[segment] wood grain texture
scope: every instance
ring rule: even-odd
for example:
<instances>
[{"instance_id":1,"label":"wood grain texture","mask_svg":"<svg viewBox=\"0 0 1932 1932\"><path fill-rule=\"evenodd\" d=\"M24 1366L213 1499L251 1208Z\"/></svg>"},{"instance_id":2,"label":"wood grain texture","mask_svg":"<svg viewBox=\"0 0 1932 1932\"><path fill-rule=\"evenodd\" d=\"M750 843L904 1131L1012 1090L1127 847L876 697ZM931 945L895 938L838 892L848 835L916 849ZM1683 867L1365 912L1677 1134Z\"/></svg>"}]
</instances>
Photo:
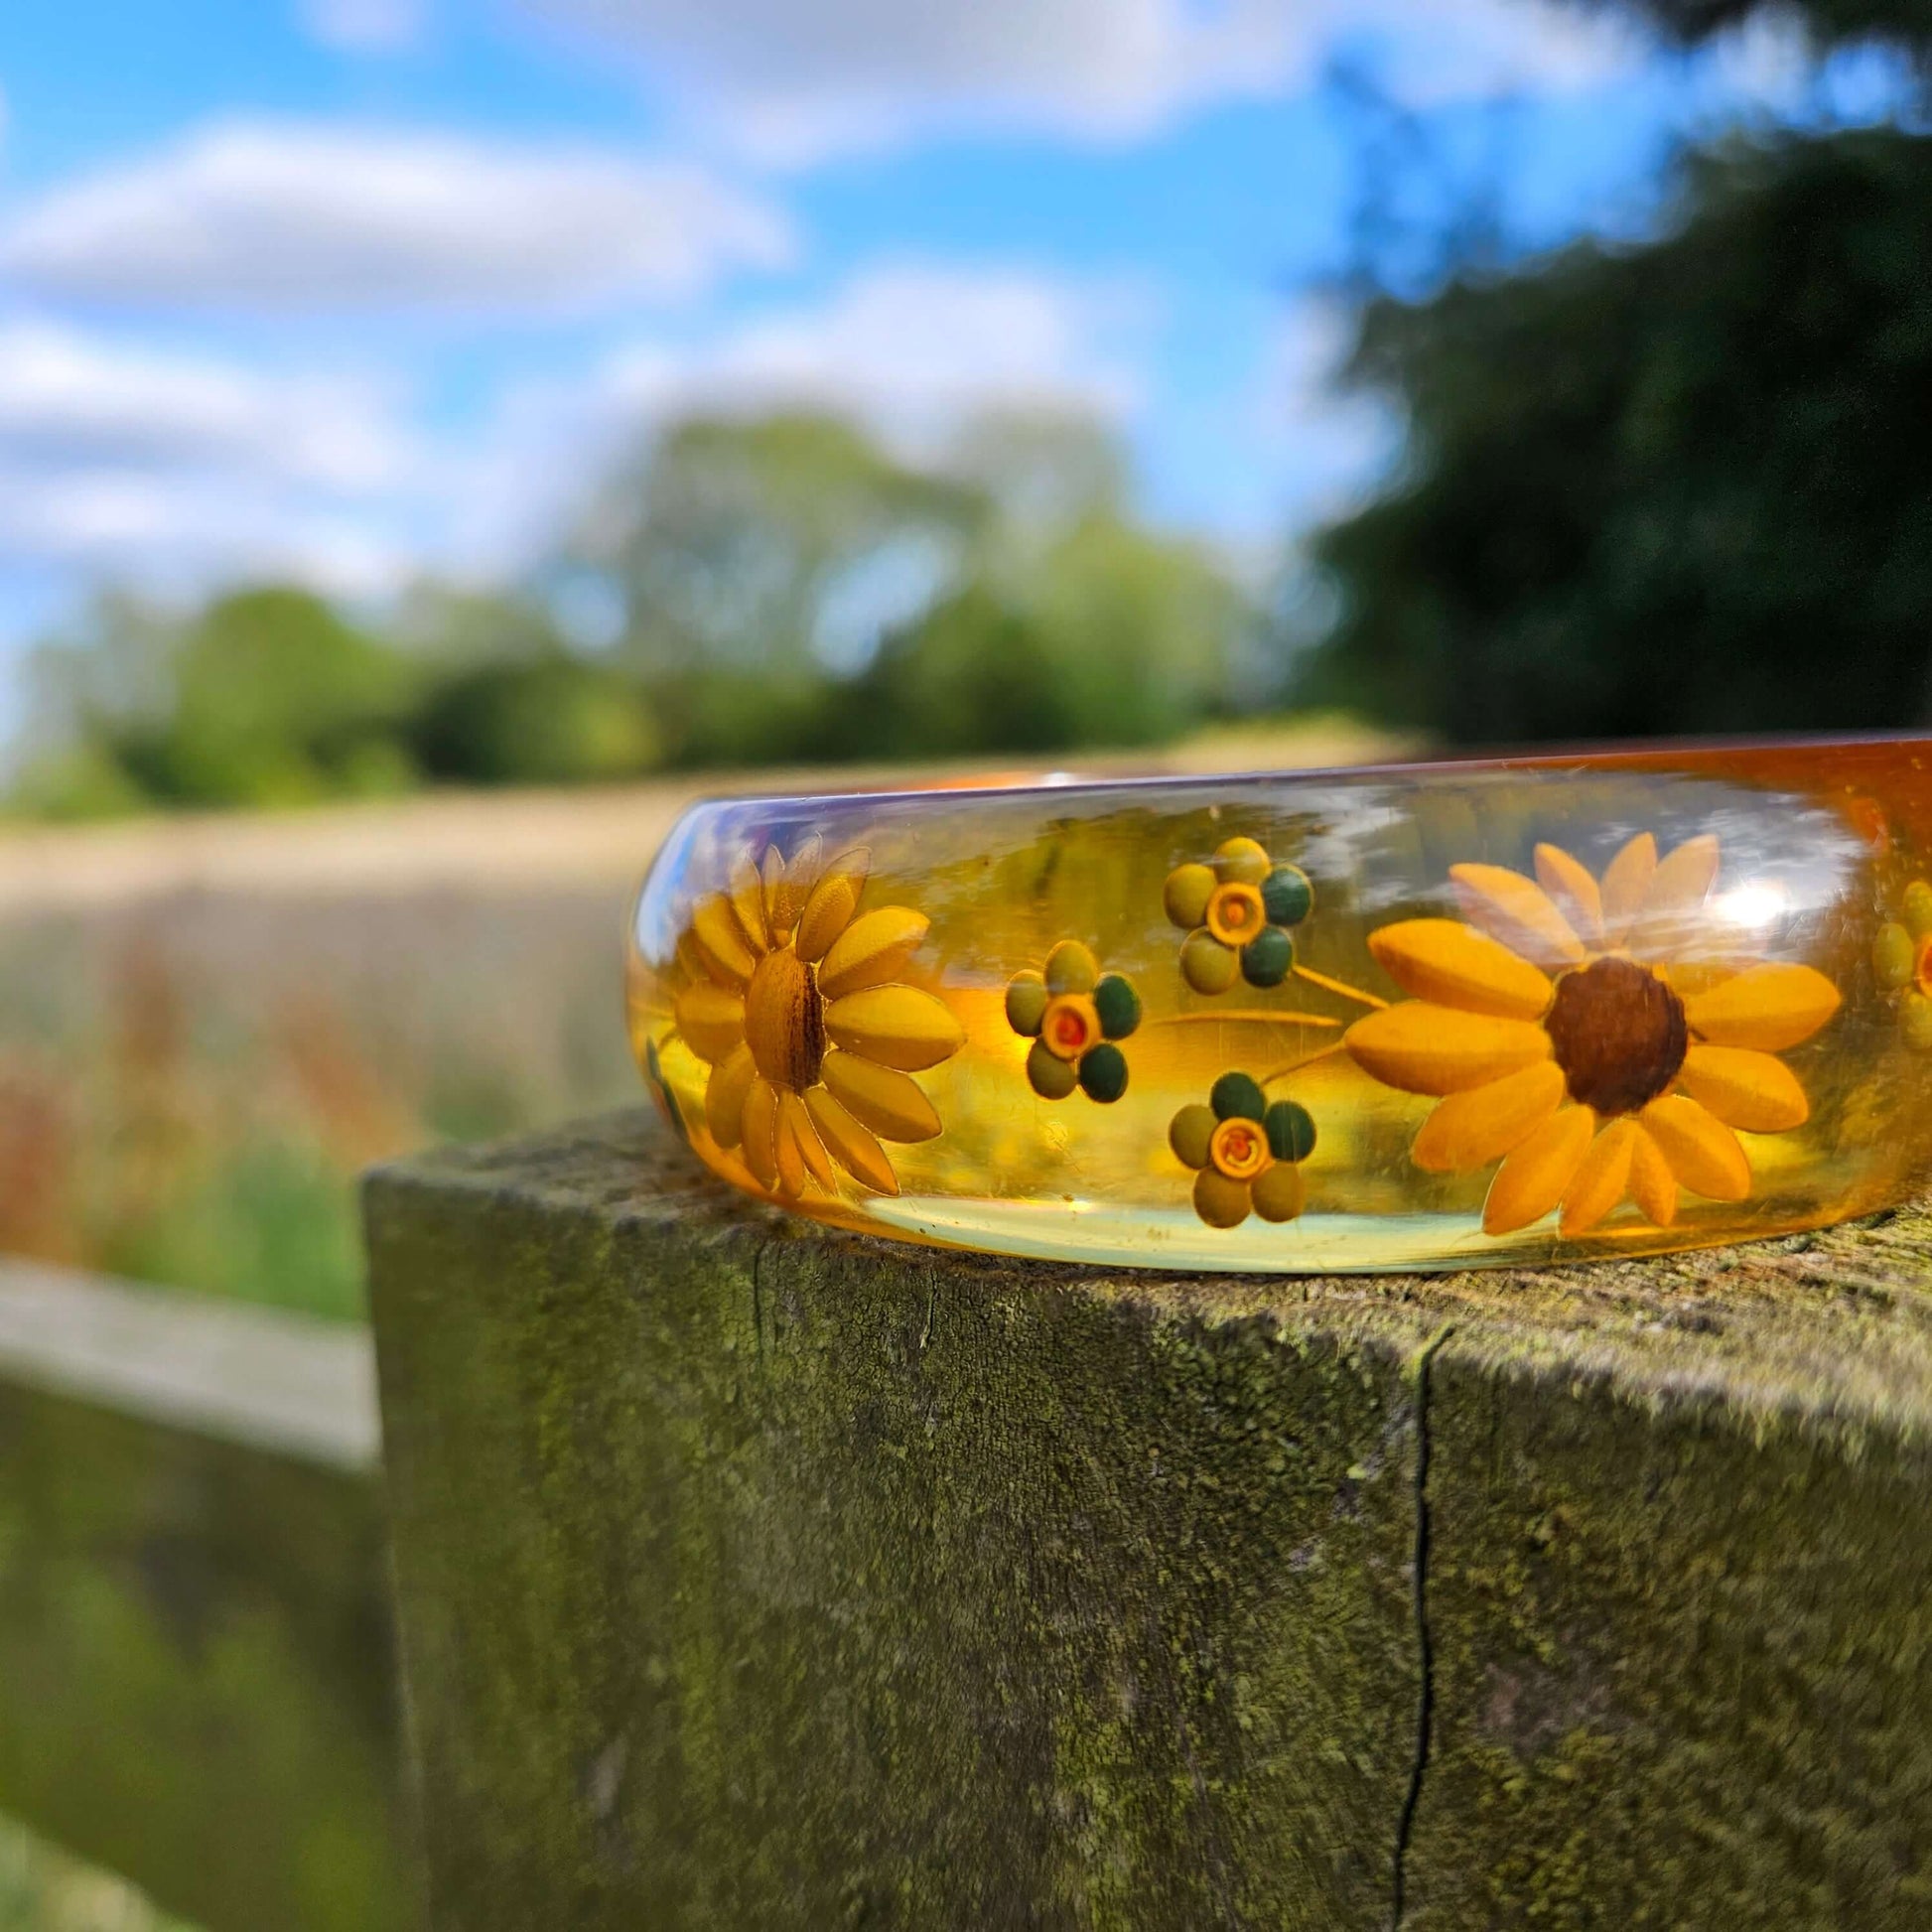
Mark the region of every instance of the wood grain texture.
<instances>
[{"instance_id":1,"label":"wood grain texture","mask_svg":"<svg viewBox=\"0 0 1932 1932\"><path fill-rule=\"evenodd\" d=\"M1069 1926L1924 1925L1932 1835L1932 1541L1926 1516L1932 1364L1932 1221L1919 1207L1832 1233L1639 1264L1437 1278L1247 1279L1106 1274L843 1237L754 1206L708 1180L651 1119L625 1114L508 1147L448 1153L376 1173L365 1196L404 1647L438 1932L503 1927Z\"/></svg>"}]
</instances>

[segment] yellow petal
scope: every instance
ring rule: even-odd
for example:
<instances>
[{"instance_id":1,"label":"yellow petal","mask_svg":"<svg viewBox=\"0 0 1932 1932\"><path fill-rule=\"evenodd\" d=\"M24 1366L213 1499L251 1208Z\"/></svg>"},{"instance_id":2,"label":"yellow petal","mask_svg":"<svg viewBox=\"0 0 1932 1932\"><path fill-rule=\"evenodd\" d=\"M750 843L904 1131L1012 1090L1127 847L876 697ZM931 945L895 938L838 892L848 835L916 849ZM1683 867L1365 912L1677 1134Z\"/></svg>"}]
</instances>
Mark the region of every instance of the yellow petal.
<instances>
[{"instance_id":1,"label":"yellow petal","mask_svg":"<svg viewBox=\"0 0 1932 1932\"><path fill-rule=\"evenodd\" d=\"M1598 886L1587 868L1560 847L1546 843L1535 846L1534 861L1537 878L1574 930L1587 946L1600 946L1602 939L1602 906Z\"/></svg>"},{"instance_id":2,"label":"yellow petal","mask_svg":"<svg viewBox=\"0 0 1932 1932\"><path fill-rule=\"evenodd\" d=\"M1628 942L1633 949L1651 956L1686 950L1707 930L1702 910L1720 865L1719 839L1707 833L1684 842L1657 866L1640 909L1628 927Z\"/></svg>"},{"instance_id":3,"label":"yellow petal","mask_svg":"<svg viewBox=\"0 0 1932 1932\"><path fill-rule=\"evenodd\" d=\"M1284 1161L1278 1161L1258 1174L1250 1184L1250 1202L1257 1215L1272 1223L1282 1223L1295 1219L1302 1213L1306 1203L1306 1184L1300 1166Z\"/></svg>"},{"instance_id":4,"label":"yellow petal","mask_svg":"<svg viewBox=\"0 0 1932 1932\"><path fill-rule=\"evenodd\" d=\"M935 996L910 986L894 985L863 990L831 1003L825 1011L826 1034L834 1043L890 1067L910 1072L933 1066L954 1053L964 1040L964 1031L949 1009Z\"/></svg>"},{"instance_id":5,"label":"yellow petal","mask_svg":"<svg viewBox=\"0 0 1932 1932\"><path fill-rule=\"evenodd\" d=\"M809 963L820 959L850 922L864 889L870 866L869 853L856 849L838 857L813 888L800 914L795 942L798 955Z\"/></svg>"},{"instance_id":6,"label":"yellow petal","mask_svg":"<svg viewBox=\"0 0 1932 1932\"><path fill-rule=\"evenodd\" d=\"M706 1090L705 1111L708 1130L719 1147L729 1150L739 1146L742 1139L742 1115L746 1099L757 1074L756 1062L748 1044L741 1044L713 1069Z\"/></svg>"},{"instance_id":7,"label":"yellow petal","mask_svg":"<svg viewBox=\"0 0 1932 1932\"><path fill-rule=\"evenodd\" d=\"M1374 1077L1409 1092L1445 1095L1483 1085L1550 1056L1552 1043L1541 1027L1529 1022L1463 1013L1428 1002L1414 1001L1393 1006L1355 1023L1343 1037L1353 1058Z\"/></svg>"},{"instance_id":8,"label":"yellow petal","mask_svg":"<svg viewBox=\"0 0 1932 1932\"><path fill-rule=\"evenodd\" d=\"M775 1135L778 1189L785 1196L795 1199L803 1192L806 1171L803 1153L796 1134L787 1117L784 1102L796 1096L778 1090Z\"/></svg>"},{"instance_id":9,"label":"yellow petal","mask_svg":"<svg viewBox=\"0 0 1932 1932\"><path fill-rule=\"evenodd\" d=\"M1702 905L1716 878L1720 861L1720 844L1716 835L1704 834L1685 841L1657 865L1645 895L1641 914L1645 919L1673 917L1696 911Z\"/></svg>"},{"instance_id":10,"label":"yellow petal","mask_svg":"<svg viewBox=\"0 0 1932 1932\"><path fill-rule=\"evenodd\" d=\"M1442 1100L1417 1135L1411 1154L1418 1167L1433 1173L1467 1173L1509 1153L1556 1111L1565 1095L1565 1075L1553 1060L1545 1060L1500 1079Z\"/></svg>"},{"instance_id":11,"label":"yellow petal","mask_svg":"<svg viewBox=\"0 0 1932 1932\"><path fill-rule=\"evenodd\" d=\"M730 897L733 911L755 954L761 954L770 948L763 913L763 884L758 868L749 857L735 865L732 877Z\"/></svg>"},{"instance_id":12,"label":"yellow petal","mask_svg":"<svg viewBox=\"0 0 1932 1932\"><path fill-rule=\"evenodd\" d=\"M709 980L714 977L712 967L697 944L694 934L688 928L676 941L676 960L689 981Z\"/></svg>"},{"instance_id":13,"label":"yellow petal","mask_svg":"<svg viewBox=\"0 0 1932 1932\"><path fill-rule=\"evenodd\" d=\"M1218 882L1214 871L1209 865L1185 862L1170 873L1164 888L1164 906L1171 921L1184 930L1190 930L1203 923L1208 902Z\"/></svg>"},{"instance_id":14,"label":"yellow petal","mask_svg":"<svg viewBox=\"0 0 1932 1932\"><path fill-rule=\"evenodd\" d=\"M687 987L675 998L674 1017L679 1035L701 1060L714 1063L724 1060L745 1036L745 1003L742 995L706 980Z\"/></svg>"},{"instance_id":15,"label":"yellow petal","mask_svg":"<svg viewBox=\"0 0 1932 1932\"><path fill-rule=\"evenodd\" d=\"M773 877L772 863L776 847L767 852L765 872L765 906L768 926L775 938L789 937L796 927L812 889L818 881L822 852L822 840L814 833L799 846Z\"/></svg>"},{"instance_id":16,"label":"yellow petal","mask_svg":"<svg viewBox=\"0 0 1932 1932\"><path fill-rule=\"evenodd\" d=\"M760 870L760 890L761 907L766 928L774 943L782 941L789 933L790 923L785 917L785 863L776 844L766 847Z\"/></svg>"},{"instance_id":17,"label":"yellow petal","mask_svg":"<svg viewBox=\"0 0 1932 1932\"><path fill-rule=\"evenodd\" d=\"M1540 1126L1504 1160L1491 1184L1483 1209L1483 1230L1490 1235L1509 1233L1529 1225L1554 1208L1569 1186L1588 1149L1595 1130L1595 1117L1589 1108L1574 1104L1561 1109Z\"/></svg>"},{"instance_id":18,"label":"yellow petal","mask_svg":"<svg viewBox=\"0 0 1932 1932\"><path fill-rule=\"evenodd\" d=\"M1506 868L1481 864L1458 864L1449 871L1468 918L1525 958L1543 967L1582 965L1586 952L1576 933L1550 897L1534 881Z\"/></svg>"},{"instance_id":19,"label":"yellow petal","mask_svg":"<svg viewBox=\"0 0 1932 1932\"><path fill-rule=\"evenodd\" d=\"M1535 1021L1549 1008L1553 990L1549 979L1533 965L1474 927L1449 919L1425 918L1395 922L1370 933L1370 952L1403 990L1417 997L1465 1011Z\"/></svg>"},{"instance_id":20,"label":"yellow petal","mask_svg":"<svg viewBox=\"0 0 1932 1932\"><path fill-rule=\"evenodd\" d=\"M829 1000L892 980L924 937L930 921L923 914L903 906L886 906L860 916L847 926L825 954L818 973L819 992Z\"/></svg>"},{"instance_id":21,"label":"yellow petal","mask_svg":"<svg viewBox=\"0 0 1932 1932\"><path fill-rule=\"evenodd\" d=\"M1692 1044L1678 1076L1683 1089L1728 1126L1762 1134L1787 1131L1803 1124L1809 1115L1808 1099L1798 1079L1782 1061L1767 1053L1745 1048Z\"/></svg>"},{"instance_id":22,"label":"yellow petal","mask_svg":"<svg viewBox=\"0 0 1932 1932\"><path fill-rule=\"evenodd\" d=\"M1676 1217L1679 1189L1676 1177L1659 1147L1639 1124L1632 1148L1627 1191L1645 1217L1657 1227L1669 1227Z\"/></svg>"},{"instance_id":23,"label":"yellow petal","mask_svg":"<svg viewBox=\"0 0 1932 1932\"><path fill-rule=\"evenodd\" d=\"M827 1088L857 1120L887 1140L903 1143L923 1142L943 1131L939 1115L921 1088L906 1074L848 1052L835 1050L825 1055L820 1075Z\"/></svg>"},{"instance_id":24,"label":"yellow petal","mask_svg":"<svg viewBox=\"0 0 1932 1932\"><path fill-rule=\"evenodd\" d=\"M1614 948L1622 943L1629 923L1643 903L1658 863L1655 838L1647 831L1632 838L1618 852L1603 873L1600 893L1601 912L1605 944Z\"/></svg>"},{"instance_id":25,"label":"yellow petal","mask_svg":"<svg viewBox=\"0 0 1932 1932\"><path fill-rule=\"evenodd\" d=\"M1251 1188L1249 1182L1231 1179L1209 1166L1196 1175L1191 1192L1195 1211L1204 1224L1217 1229L1233 1228L1247 1218L1252 1206Z\"/></svg>"},{"instance_id":26,"label":"yellow petal","mask_svg":"<svg viewBox=\"0 0 1932 1932\"><path fill-rule=\"evenodd\" d=\"M1752 1176L1747 1157L1732 1131L1696 1100L1681 1094L1669 1094L1649 1103L1638 1117L1680 1183L1713 1200L1737 1201L1748 1196Z\"/></svg>"},{"instance_id":27,"label":"yellow petal","mask_svg":"<svg viewBox=\"0 0 1932 1932\"><path fill-rule=\"evenodd\" d=\"M832 1157L864 1184L879 1192L896 1195L898 1191L897 1180L882 1145L822 1086L809 1089L803 1099L812 1121Z\"/></svg>"},{"instance_id":28,"label":"yellow petal","mask_svg":"<svg viewBox=\"0 0 1932 1932\"><path fill-rule=\"evenodd\" d=\"M1585 1233L1595 1227L1622 1199L1627 1191L1632 1156L1641 1130L1628 1118L1613 1121L1594 1137L1563 1197L1558 1229L1565 1237Z\"/></svg>"},{"instance_id":29,"label":"yellow petal","mask_svg":"<svg viewBox=\"0 0 1932 1932\"><path fill-rule=\"evenodd\" d=\"M1811 967L1794 964L1767 964L1754 967L1685 1002L1688 1025L1698 1035L1714 1044L1779 1051L1798 1044L1820 1029L1836 1012L1842 1000L1832 981Z\"/></svg>"},{"instance_id":30,"label":"yellow petal","mask_svg":"<svg viewBox=\"0 0 1932 1932\"><path fill-rule=\"evenodd\" d=\"M766 1188L774 1188L778 1178L777 1140L777 1089L760 1077L755 1077L745 1098L741 1116L743 1158L756 1178Z\"/></svg>"},{"instance_id":31,"label":"yellow petal","mask_svg":"<svg viewBox=\"0 0 1932 1932\"><path fill-rule=\"evenodd\" d=\"M819 1184L829 1190L836 1187L836 1176L829 1157L801 1096L791 1090L781 1090L779 1097L780 1132L789 1136L796 1146L806 1169Z\"/></svg>"},{"instance_id":32,"label":"yellow petal","mask_svg":"<svg viewBox=\"0 0 1932 1932\"><path fill-rule=\"evenodd\" d=\"M1212 857L1213 871L1222 883L1238 883L1259 887L1271 869L1271 861L1267 850L1252 838L1236 837L1225 841L1217 847Z\"/></svg>"},{"instance_id":33,"label":"yellow petal","mask_svg":"<svg viewBox=\"0 0 1932 1932\"><path fill-rule=\"evenodd\" d=\"M713 978L726 985L742 990L750 981L758 960L748 943L726 897L713 895L698 906L693 917L692 936Z\"/></svg>"}]
</instances>

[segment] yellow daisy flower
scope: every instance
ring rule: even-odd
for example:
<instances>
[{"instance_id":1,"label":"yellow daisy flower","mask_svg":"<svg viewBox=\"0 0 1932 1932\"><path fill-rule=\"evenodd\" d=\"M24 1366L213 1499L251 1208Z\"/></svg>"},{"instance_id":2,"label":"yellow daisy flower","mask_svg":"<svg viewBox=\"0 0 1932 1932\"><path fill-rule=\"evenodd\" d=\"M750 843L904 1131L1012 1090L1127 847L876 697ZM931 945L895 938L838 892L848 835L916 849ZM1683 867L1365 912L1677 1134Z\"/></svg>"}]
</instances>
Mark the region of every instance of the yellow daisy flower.
<instances>
[{"instance_id":1,"label":"yellow daisy flower","mask_svg":"<svg viewBox=\"0 0 1932 1932\"><path fill-rule=\"evenodd\" d=\"M1585 1234L1627 1199L1658 1227L1675 1219L1680 1188L1728 1202L1748 1196L1752 1171L1736 1132L1788 1132L1808 1119L1808 1098L1778 1053L1807 1039L1835 1014L1841 997L1830 979L1803 964L1687 962L1708 934L1702 910L1720 864L1716 837L1692 838L1660 861L1653 837L1643 833L1620 849L1599 880L1552 844L1535 848L1535 879L1489 864L1449 869L1466 919L1417 918L1381 927L1368 939L1372 954L1411 999L1355 1023L1344 1037L1352 1057L1375 1078L1404 1091L1441 1097L1413 1144L1413 1158L1426 1172L1466 1173L1500 1160L1483 1211L1485 1233L1508 1234L1559 1208L1561 1233Z\"/></svg>"},{"instance_id":2,"label":"yellow daisy flower","mask_svg":"<svg viewBox=\"0 0 1932 1932\"><path fill-rule=\"evenodd\" d=\"M786 860L770 846L756 865L748 856L734 875L731 890L701 901L677 947L684 982L673 1003L677 1032L696 1056L712 1068L705 1096L704 1123L719 1148L738 1151L760 1185L795 1199L811 1180L830 1192L837 1185L834 1164L875 1192L897 1193L897 1176L882 1142L913 1143L937 1137L943 1124L912 1073L944 1062L963 1044L964 1029L941 1000L897 978L924 937L930 921L912 908L891 905L860 913L870 855L855 849L822 866L815 838Z\"/></svg>"}]
</instances>

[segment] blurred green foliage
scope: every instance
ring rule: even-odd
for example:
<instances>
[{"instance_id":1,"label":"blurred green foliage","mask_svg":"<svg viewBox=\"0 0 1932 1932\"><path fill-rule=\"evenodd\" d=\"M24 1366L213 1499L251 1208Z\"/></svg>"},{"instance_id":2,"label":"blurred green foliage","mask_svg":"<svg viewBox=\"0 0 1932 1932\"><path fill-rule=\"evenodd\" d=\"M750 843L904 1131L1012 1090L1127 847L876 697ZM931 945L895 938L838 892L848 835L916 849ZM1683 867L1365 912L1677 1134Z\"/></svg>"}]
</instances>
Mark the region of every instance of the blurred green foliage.
<instances>
[{"instance_id":1,"label":"blurred green foliage","mask_svg":"<svg viewBox=\"0 0 1932 1932\"><path fill-rule=\"evenodd\" d=\"M1932 448L1921 425L1932 380L1932 140L1903 126L1733 140L1682 158L1673 215L1653 241L1620 247L1590 240L1503 273L1464 268L1416 301L1383 293L1362 307L1350 376L1396 405L1411 433L1404 463L1384 493L1311 545L1328 616L1293 686L1300 697L1470 744L1710 732L1898 728L1932 716ZM1932 12L1850 2L1805 11L1821 44L1868 27L1924 36ZM1726 0L1646 0L1642 10L1692 40L1749 10Z\"/></svg>"},{"instance_id":2,"label":"blurred green foliage","mask_svg":"<svg viewBox=\"0 0 1932 1932\"><path fill-rule=\"evenodd\" d=\"M1089 422L1051 418L989 419L972 425L943 460L920 466L892 455L852 424L822 415L683 422L657 437L606 489L565 553L529 592L495 595L419 590L380 633L304 591L277 586L233 592L174 619L120 596L101 599L82 625L39 651L36 724L14 796L17 808L47 816L101 816L150 806L272 806L392 793L423 784L564 784L623 779L660 767L1039 752L1169 740L1229 708L1229 666L1254 624L1246 599L1206 548L1150 529L1132 514L1120 451ZM595 644L567 633L554 612L591 595L615 620Z\"/></svg>"},{"instance_id":3,"label":"blurred green foliage","mask_svg":"<svg viewBox=\"0 0 1932 1932\"><path fill-rule=\"evenodd\" d=\"M30 763L22 786L24 802L59 815L95 815L140 804L275 806L398 790L409 782L413 768L400 738L416 688L411 666L386 642L361 631L306 591L260 587L222 597L187 621L172 623L124 597L103 598L77 632L44 647L36 660L44 722L56 721L63 750Z\"/></svg>"},{"instance_id":4,"label":"blurred green foliage","mask_svg":"<svg viewBox=\"0 0 1932 1932\"><path fill-rule=\"evenodd\" d=\"M145 1896L117 1877L89 1865L27 1831L10 1818L0 1817L0 1932L194 1932L194 1927L156 1908Z\"/></svg>"}]
</instances>

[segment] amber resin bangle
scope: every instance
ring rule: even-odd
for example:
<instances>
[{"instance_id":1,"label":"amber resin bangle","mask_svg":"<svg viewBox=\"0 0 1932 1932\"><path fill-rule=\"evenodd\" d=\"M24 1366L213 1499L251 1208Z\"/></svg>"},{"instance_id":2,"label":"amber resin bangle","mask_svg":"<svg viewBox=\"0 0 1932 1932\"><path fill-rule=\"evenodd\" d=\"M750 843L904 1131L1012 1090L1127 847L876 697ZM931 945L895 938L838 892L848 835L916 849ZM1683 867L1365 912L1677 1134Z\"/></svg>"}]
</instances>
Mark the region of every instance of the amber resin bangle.
<instances>
[{"instance_id":1,"label":"amber resin bangle","mask_svg":"<svg viewBox=\"0 0 1932 1932\"><path fill-rule=\"evenodd\" d=\"M1279 1272L1433 1268L1653 1252L1814 1227L1895 1201L1932 1153L1932 740L1677 749L1301 774L707 803L685 815L650 872L629 929L627 1003L633 1045L659 1103L705 1165L750 1192L849 1227L1012 1253L1147 1266Z\"/></svg>"}]
</instances>

